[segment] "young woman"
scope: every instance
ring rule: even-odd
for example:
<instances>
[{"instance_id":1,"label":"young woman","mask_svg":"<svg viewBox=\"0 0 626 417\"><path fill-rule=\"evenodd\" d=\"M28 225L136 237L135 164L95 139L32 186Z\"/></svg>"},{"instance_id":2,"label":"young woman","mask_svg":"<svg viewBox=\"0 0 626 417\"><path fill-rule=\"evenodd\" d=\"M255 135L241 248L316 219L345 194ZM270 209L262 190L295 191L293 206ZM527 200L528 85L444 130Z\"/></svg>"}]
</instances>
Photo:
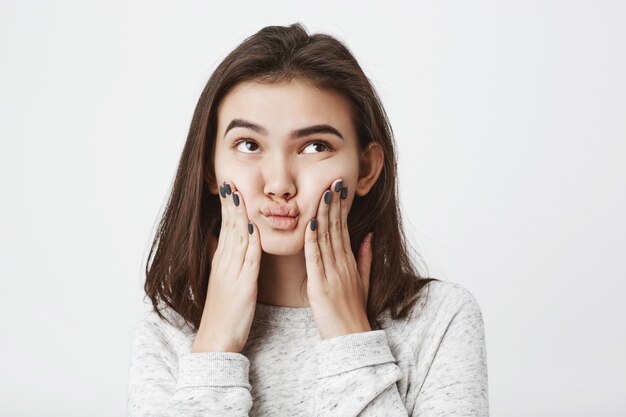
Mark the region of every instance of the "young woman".
<instances>
[{"instance_id":1,"label":"young woman","mask_svg":"<svg viewBox=\"0 0 626 417\"><path fill-rule=\"evenodd\" d=\"M389 123L376 92L348 49L336 39L324 34L309 35L299 23L288 27L268 26L244 41L222 61L209 80L199 99L170 197L147 260L145 289L153 308L137 325L130 359L128 416L488 416L488 397L486 354L482 313L473 295L460 285L418 275L407 251L398 205L395 145Z\"/></svg>"}]
</instances>

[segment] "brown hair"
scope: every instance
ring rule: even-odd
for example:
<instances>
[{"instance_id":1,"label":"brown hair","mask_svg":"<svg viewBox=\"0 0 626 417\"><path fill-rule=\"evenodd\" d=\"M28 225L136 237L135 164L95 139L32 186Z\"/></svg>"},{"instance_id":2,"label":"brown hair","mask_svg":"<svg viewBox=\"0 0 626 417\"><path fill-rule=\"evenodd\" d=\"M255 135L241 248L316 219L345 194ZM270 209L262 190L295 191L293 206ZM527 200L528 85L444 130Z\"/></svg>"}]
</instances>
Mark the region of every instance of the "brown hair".
<instances>
[{"instance_id":1,"label":"brown hair","mask_svg":"<svg viewBox=\"0 0 626 417\"><path fill-rule=\"evenodd\" d=\"M277 83L294 79L308 80L318 87L342 94L351 104L351 116L356 130L361 153L371 141L378 142L384 152L384 165L378 179L368 194L362 197L355 196L348 218L353 253L357 260L358 249L367 233L373 231L373 257L371 269L367 314L371 327L388 308L393 319L406 317L417 300L421 289L435 278L422 278L413 266L405 241L397 194L396 153L392 130L377 93L348 48L332 36L325 34L309 35L300 23L287 26L268 26L246 39L221 62L209 79L198 101L178 167L172 190L152 244L146 265L145 291L158 315L166 320L159 307L162 302L177 313L197 331L205 303L212 258L209 249L210 235L219 236L221 224L221 204L218 196L209 191L207 179L215 180L213 160L217 121L217 108L222 98L238 83L253 80L268 83Z\"/></svg>"}]
</instances>

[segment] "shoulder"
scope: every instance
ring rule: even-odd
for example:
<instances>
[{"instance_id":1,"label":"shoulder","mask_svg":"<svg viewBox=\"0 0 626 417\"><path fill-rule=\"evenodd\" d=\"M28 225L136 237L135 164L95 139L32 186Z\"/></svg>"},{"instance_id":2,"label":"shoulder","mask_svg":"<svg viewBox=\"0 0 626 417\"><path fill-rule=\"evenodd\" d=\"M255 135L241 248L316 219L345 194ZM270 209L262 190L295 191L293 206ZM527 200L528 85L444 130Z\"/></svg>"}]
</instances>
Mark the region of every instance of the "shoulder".
<instances>
[{"instance_id":1,"label":"shoulder","mask_svg":"<svg viewBox=\"0 0 626 417\"><path fill-rule=\"evenodd\" d=\"M420 291L419 296L411 308L407 316L401 319L392 319L388 313L385 314L385 327L402 327L416 321L427 321L432 320L436 317L451 316L463 306L469 306L480 309L478 303L472 292L462 285L454 282L438 280L440 281L429 281Z\"/></svg>"},{"instance_id":2,"label":"shoulder","mask_svg":"<svg viewBox=\"0 0 626 417\"><path fill-rule=\"evenodd\" d=\"M167 320L160 317L154 309L147 310L140 313L134 324L133 343L133 349L141 349L153 347L162 351L162 352L179 353L189 345L195 333L185 322L181 316L172 310L166 307L161 307L160 311Z\"/></svg>"},{"instance_id":3,"label":"shoulder","mask_svg":"<svg viewBox=\"0 0 626 417\"><path fill-rule=\"evenodd\" d=\"M461 306L471 305L478 308L478 303L472 292L465 287L458 283L446 281L430 281L426 287L426 298L424 302L418 302L421 306L416 306L411 313L412 316L422 314L424 310L427 314L434 312L448 314L454 314Z\"/></svg>"},{"instance_id":4,"label":"shoulder","mask_svg":"<svg viewBox=\"0 0 626 417\"><path fill-rule=\"evenodd\" d=\"M472 292L461 284L441 281L443 282L432 282L436 284L432 287L433 299L432 303L426 303L425 314L425 318L431 321L431 326L438 329L440 333L450 331L451 324L454 324L454 331L460 331L464 328L469 333L482 337L479 333L483 333L483 315L478 301ZM415 311L412 319L419 320L419 316L423 312ZM418 316L414 316L416 312Z\"/></svg>"},{"instance_id":5,"label":"shoulder","mask_svg":"<svg viewBox=\"0 0 626 417\"><path fill-rule=\"evenodd\" d=\"M412 345L426 343L441 339L453 320L468 328L482 326L482 313L478 302L473 293L461 284L447 281L431 281L424 286L420 293L419 297L405 318L394 320L389 317L385 318L384 327L390 338L396 340L398 344L408 344ZM411 346L410 350L415 351L420 346Z\"/></svg>"}]
</instances>

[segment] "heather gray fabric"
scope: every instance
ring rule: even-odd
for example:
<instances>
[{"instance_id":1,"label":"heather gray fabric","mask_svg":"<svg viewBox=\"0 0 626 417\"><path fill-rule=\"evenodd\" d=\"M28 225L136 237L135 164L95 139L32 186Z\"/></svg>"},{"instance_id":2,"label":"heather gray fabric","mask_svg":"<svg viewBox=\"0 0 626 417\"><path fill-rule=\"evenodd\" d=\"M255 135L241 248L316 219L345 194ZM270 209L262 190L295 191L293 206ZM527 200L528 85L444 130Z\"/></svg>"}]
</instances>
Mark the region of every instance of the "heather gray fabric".
<instances>
[{"instance_id":1,"label":"heather gray fabric","mask_svg":"<svg viewBox=\"0 0 626 417\"><path fill-rule=\"evenodd\" d=\"M396 417L403 416L488 416L488 386L486 349L483 317L477 301L469 291L457 283L432 281L425 288L423 298L405 319L392 320L386 312L378 329L321 340L310 308L281 307L258 303L248 341L242 352L190 352L195 333L188 327L177 328L166 324L154 312L147 313L136 326L130 357L127 416L313 416L317 417L382 416ZM182 319L174 313L168 313L182 325Z\"/></svg>"}]
</instances>

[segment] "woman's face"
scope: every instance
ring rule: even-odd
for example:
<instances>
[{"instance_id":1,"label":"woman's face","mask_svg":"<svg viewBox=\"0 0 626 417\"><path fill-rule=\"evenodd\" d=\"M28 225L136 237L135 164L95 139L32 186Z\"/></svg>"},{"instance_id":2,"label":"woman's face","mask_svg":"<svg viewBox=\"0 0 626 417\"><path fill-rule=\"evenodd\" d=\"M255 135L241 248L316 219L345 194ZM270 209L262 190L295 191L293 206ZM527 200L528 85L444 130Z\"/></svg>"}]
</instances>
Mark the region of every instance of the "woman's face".
<instances>
[{"instance_id":1,"label":"woman's face","mask_svg":"<svg viewBox=\"0 0 626 417\"><path fill-rule=\"evenodd\" d=\"M233 183L244 199L248 217L258 228L263 251L274 255L292 255L303 251L305 227L316 214L324 193L335 179L343 178L343 186L348 188L347 207L351 207L359 173L359 149L348 101L337 93L321 90L301 79L279 84L264 84L253 81L239 83L224 97L217 109L218 116L215 149L215 172L218 186L227 180ZM294 229L277 228L263 213L266 207L278 205L296 209L299 213ZM212 192L217 195L217 188L213 187Z\"/></svg>"}]
</instances>

